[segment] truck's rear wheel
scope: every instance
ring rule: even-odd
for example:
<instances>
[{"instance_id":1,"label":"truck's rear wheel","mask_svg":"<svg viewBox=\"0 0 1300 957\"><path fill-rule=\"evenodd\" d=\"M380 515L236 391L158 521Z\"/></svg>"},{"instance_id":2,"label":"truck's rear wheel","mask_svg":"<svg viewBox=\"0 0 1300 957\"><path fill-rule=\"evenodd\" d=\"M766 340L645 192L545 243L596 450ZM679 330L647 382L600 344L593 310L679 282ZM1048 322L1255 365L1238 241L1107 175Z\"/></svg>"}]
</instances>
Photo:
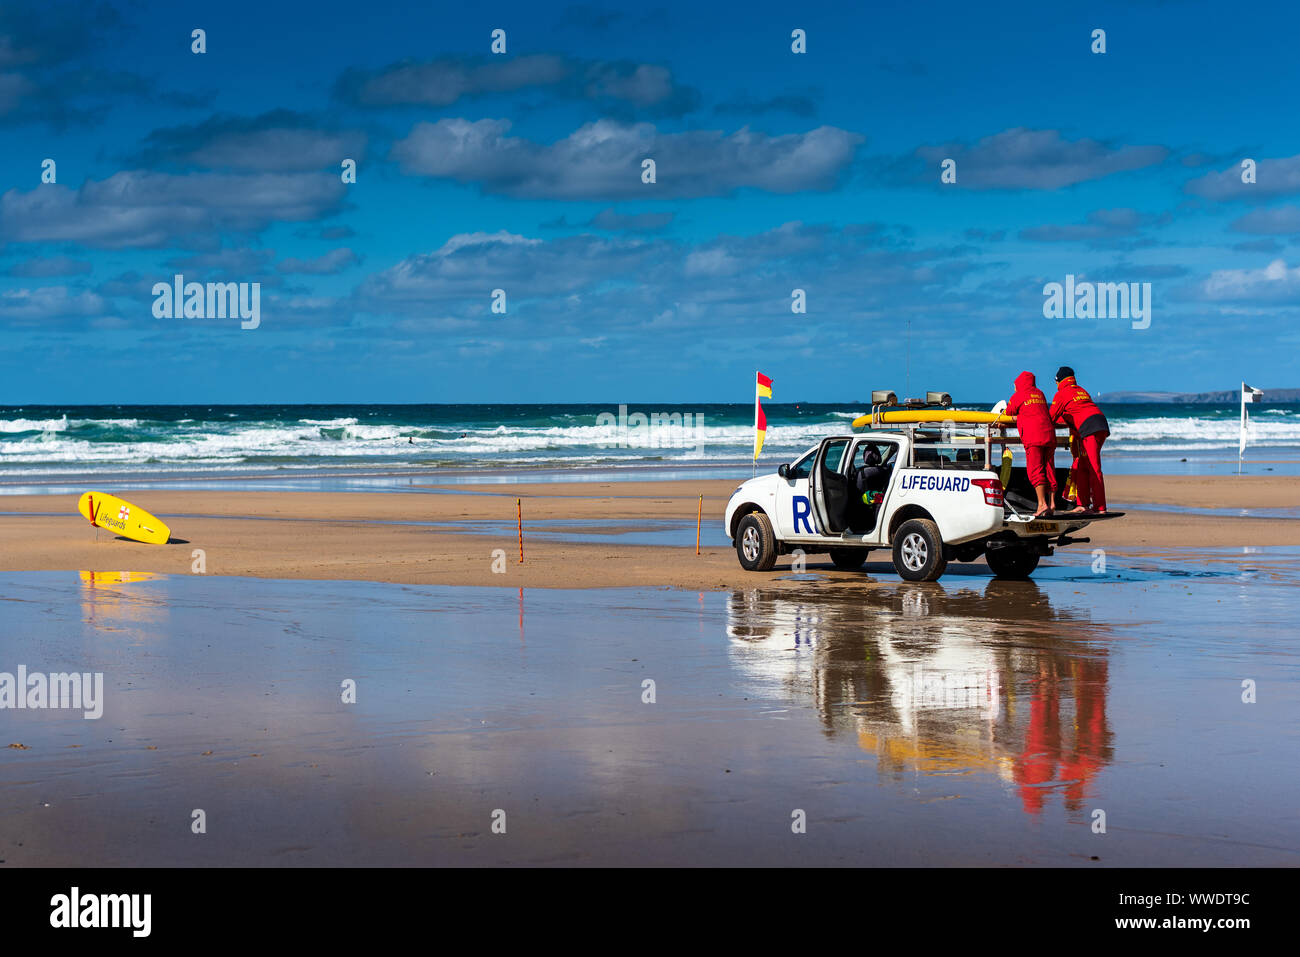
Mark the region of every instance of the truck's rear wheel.
<instances>
[{"instance_id":1,"label":"truck's rear wheel","mask_svg":"<svg viewBox=\"0 0 1300 957\"><path fill-rule=\"evenodd\" d=\"M986 555L986 561L996 577L1010 579L1027 579L1036 568L1041 555L1026 548L1012 546L1000 548L990 548Z\"/></svg>"},{"instance_id":2,"label":"truck's rear wheel","mask_svg":"<svg viewBox=\"0 0 1300 957\"><path fill-rule=\"evenodd\" d=\"M910 581L934 581L942 575L947 563L943 553L943 546L937 525L928 519L912 519L902 523L893 536L893 562L896 572L904 579Z\"/></svg>"},{"instance_id":3,"label":"truck's rear wheel","mask_svg":"<svg viewBox=\"0 0 1300 957\"><path fill-rule=\"evenodd\" d=\"M860 569L866 561L867 555L867 549L849 548L851 549L830 549L829 555L834 566L839 569L851 571Z\"/></svg>"},{"instance_id":4,"label":"truck's rear wheel","mask_svg":"<svg viewBox=\"0 0 1300 957\"><path fill-rule=\"evenodd\" d=\"M738 527L735 542L739 561L742 567L749 571L767 571L772 569L776 562L778 551L772 526L768 517L760 511L744 516Z\"/></svg>"}]
</instances>

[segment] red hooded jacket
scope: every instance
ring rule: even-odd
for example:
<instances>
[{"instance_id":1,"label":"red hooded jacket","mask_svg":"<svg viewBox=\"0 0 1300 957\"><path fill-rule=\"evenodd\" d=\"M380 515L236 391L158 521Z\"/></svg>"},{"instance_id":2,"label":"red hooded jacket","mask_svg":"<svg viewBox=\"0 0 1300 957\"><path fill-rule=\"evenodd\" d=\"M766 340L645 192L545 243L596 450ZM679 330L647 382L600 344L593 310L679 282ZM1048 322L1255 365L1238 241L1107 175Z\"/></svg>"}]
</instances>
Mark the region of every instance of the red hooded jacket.
<instances>
[{"instance_id":1,"label":"red hooded jacket","mask_svg":"<svg viewBox=\"0 0 1300 957\"><path fill-rule=\"evenodd\" d=\"M1044 393L1036 387L1034 374L1024 370L1015 380L1016 391L1007 404L1006 413L1017 417L1016 425L1022 442L1026 445L1052 445L1055 441L1055 430L1049 415L1049 408Z\"/></svg>"},{"instance_id":2,"label":"red hooded jacket","mask_svg":"<svg viewBox=\"0 0 1300 957\"><path fill-rule=\"evenodd\" d=\"M1052 422L1063 422L1076 434L1081 437L1101 432L1109 432L1108 423L1104 415L1091 398L1088 392L1078 385L1075 377L1071 376L1060 381L1049 412Z\"/></svg>"}]
</instances>

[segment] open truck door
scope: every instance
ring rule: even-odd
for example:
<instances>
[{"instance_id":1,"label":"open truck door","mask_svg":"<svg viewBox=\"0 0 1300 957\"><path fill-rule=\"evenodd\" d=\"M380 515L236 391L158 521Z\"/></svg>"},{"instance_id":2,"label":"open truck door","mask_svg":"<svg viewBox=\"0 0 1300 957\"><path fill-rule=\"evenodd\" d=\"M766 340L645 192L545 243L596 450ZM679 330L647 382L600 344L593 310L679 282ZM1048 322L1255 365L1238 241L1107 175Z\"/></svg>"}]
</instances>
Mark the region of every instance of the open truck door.
<instances>
[{"instance_id":1,"label":"open truck door","mask_svg":"<svg viewBox=\"0 0 1300 957\"><path fill-rule=\"evenodd\" d=\"M849 480L841 471L849 443L848 438L830 438L823 441L817 453L810 476L809 488L811 502L819 529L825 534L840 534L845 530L850 491Z\"/></svg>"}]
</instances>

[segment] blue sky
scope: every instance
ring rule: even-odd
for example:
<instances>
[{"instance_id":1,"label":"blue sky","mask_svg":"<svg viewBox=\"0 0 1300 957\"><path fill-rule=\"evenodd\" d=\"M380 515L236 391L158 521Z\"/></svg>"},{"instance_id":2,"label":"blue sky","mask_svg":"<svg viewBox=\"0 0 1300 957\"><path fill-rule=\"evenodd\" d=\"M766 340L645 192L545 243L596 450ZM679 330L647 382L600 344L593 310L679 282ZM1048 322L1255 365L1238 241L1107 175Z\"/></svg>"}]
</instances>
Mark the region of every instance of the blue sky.
<instances>
[{"instance_id":1,"label":"blue sky","mask_svg":"<svg viewBox=\"0 0 1300 957\"><path fill-rule=\"evenodd\" d=\"M1294 12L1203 3L863 5L474 5L225 3L14 4L0 11L0 403L747 401L756 367L773 378L776 401L853 401L875 388L997 396L1023 367L1045 379L1067 363L1093 391L1297 386L1295 309L1300 302L1300 131L1295 126ZM235 319L154 317L152 287L179 273L188 281L261 283L261 326L243 331ZM1082 281L1151 283L1151 327L1119 319L1044 319L1042 286L1073 274ZM940 183L940 162L955 159L957 183ZM793 289L806 290L807 314L790 312ZM1257 182L1240 183L1244 158L1257 161ZM190 52L193 29L206 30L207 53ZM506 290L506 314L491 312L491 290ZM489 52L495 28L506 30L506 54ZM791 52L793 29L807 31L807 53ZM341 182L343 159L357 160L357 182ZM640 181L644 158L656 160L657 183ZM1106 53L1091 53L1093 29L1106 30ZM43 160L56 161L56 182L41 183Z\"/></svg>"}]
</instances>

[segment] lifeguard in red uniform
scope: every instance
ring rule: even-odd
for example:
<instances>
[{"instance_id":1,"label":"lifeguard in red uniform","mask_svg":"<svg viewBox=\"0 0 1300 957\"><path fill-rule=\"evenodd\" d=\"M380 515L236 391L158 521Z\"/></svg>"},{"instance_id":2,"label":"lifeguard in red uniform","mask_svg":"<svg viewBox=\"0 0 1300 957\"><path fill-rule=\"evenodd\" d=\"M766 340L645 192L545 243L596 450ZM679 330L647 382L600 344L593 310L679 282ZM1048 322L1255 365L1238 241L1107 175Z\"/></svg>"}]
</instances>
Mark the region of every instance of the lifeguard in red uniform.
<instances>
[{"instance_id":1,"label":"lifeguard in red uniform","mask_svg":"<svg viewBox=\"0 0 1300 957\"><path fill-rule=\"evenodd\" d=\"M1044 393L1036 387L1035 378L1031 372L1024 371L1015 380L1015 392L1007 404L1005 413L1016 416L1016 427L1023 446L1029 480L1037 494L1037 510L1034 517L1039 518L1051 511L1057 490L1054 457L1056 439L1055 428L1049 414L1049 407Z\"/></svg>"},{"instance_id":2,"label":"lifeguard in red uniform","mask_svg":"<svg viewBox=\"0 0 1300 957\"><path fill-rule=\"evenodd\" d=\"M1106 501L1100 454L1102 446L1109 433L1108 421L1087 391L1078 385L1072 368L1063 365L1056 374L1058 389L1049 411L1051 422L1067 424L1077 444L1079 454L1075 461L1073 477L1078 494L1077 504L1074 512L1094 511L1098 513L1106 513Z\"/></svg>"}]
</instances>

